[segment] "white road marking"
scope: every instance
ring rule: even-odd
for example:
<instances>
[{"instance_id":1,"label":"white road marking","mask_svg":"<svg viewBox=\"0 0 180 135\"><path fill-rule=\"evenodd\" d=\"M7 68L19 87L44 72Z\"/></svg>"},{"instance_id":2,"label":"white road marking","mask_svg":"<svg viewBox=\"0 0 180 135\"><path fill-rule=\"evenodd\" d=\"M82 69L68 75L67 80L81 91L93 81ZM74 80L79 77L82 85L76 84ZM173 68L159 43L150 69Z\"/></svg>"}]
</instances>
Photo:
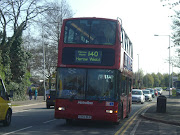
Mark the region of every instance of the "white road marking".
<instances>
[{"instance_id":1,"label":"white road marking","mask_svg":"<svg viewBox=\"0 0 180 135\"><path fill-rule=\"evenodd\" d=\"M141 119L139 120L138 121L133 129L130 134L130 135L134 135L138 126L139 126L139 124L141 121Z\"/></svg>"},{"instance_id":2,"label":"white road marking","mask_svg":"<svg viewBox=\"0 0 180 135\"><path fill-rule=\"evenodd\" d=\"M27 110L23 110L19 111L13 111L13 114L17 113L30 111L31 109Z\"/></svg>"},{"instance_id":3,"label":"white road marking","mask_svg":"<svg viewBox=\"0 0 180 135\"><path fill-rule=\"evenodd\" d=\"M6 133L2 135L7 135L15 133L21 131L31 128L32 128L32 126L28 126L30 127L27 127L17 130L7 133Z\"/></svg>"},{"instance_id":4,"label":"white road marking","mask_svg":"<svg viewBox=\"0 0 180 135\"><path fill-rule=\"evenodd\" d=\"M45 124L56 120L57 119L52 119L54 120L51 120L43 122Z\"/></svg>"}]
</instances>

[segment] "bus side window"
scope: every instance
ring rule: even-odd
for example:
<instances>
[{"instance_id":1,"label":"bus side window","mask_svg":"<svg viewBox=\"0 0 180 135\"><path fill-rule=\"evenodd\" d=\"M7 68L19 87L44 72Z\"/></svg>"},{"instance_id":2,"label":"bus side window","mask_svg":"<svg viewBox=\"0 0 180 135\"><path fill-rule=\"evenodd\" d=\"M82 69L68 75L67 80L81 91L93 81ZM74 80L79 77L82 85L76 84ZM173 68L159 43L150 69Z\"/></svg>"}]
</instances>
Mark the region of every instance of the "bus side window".
<instances>
[{"instance_id":1,"label":"bus side window","mask_svg":"<svg viewBox=\"0 0 180 135\"><path fill-rule=\"evenodd\" d=\"M132 84L132 80L130 78L129 83L129 94L132 90L132 86L131 88Z\"/></svg>"},{"instance_id":2,"label":"bus side window","mask_svg":"<svg viewBox=\"0 0 180 135\"><path fill-rule=\"evenodd\" d=\"M131 93L131 79L127 79L127 94Z\"/></svg>"},{"instance_id":3,"label":"bus side window","mask_svg":"<svg viewBox=\"0 0 180 135\"><path fill-rule=\"evenodd\" d=\"M119 100L122 93L121 90L121 84L122 86L121 81L121 75L118 71L118 77L117 81L118 87L118 98Z\"/></svg>"},{"instance_id":4,"label":"bus side window","mask_svg":"<svg viewBox=\"0 0 180 135\"><path fill-rule=\"evenodd\" d=\"M121 90L120 88L121 92L121 96L123 93L126 93L126 78L125 77L121 75L121 80L120 78L121 84Z\"/></svg>"}]
</instances>

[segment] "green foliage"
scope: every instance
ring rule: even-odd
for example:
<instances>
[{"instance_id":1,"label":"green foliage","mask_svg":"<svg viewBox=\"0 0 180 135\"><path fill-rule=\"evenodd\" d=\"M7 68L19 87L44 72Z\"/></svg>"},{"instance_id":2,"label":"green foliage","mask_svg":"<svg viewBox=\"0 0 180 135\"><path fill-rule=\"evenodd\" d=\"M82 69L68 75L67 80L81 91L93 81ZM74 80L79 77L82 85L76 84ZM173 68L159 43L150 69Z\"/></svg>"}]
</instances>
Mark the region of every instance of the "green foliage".
<instances>
[{"instance_id":1,"label":"green foliage","mask_svg":"<svg viewBox=\"0 0 180 135\"><path fill-rule=\"evenodd\" d=\"M10 68L11 66L12 77L11 79L18 83L20 83L21 82L23 77L26 72L27 66L27 61L29 57L28 56L21 46L22 42L22 37L20 34L14 41L12 44L11 48L10 49L10 54L11 64Z\"/></svg>"},{"instance_id":2,"label":"green foliage","mask_svg":"<svg viewBox=\"0 0 180 135\"><path fill-rule=\"evenodd\" d=\"M26 98L26 94L28 86L32 84L31 83L28 78L30 77L30 74L27 70L26 72L23 79L22 78L22 82L18 83L12 81L8 84L6 84L6 88L8 92L11 90L12 90L14 94L13 99L14 100L25 100Z\"/></svg>"},{"instance_id":3,"label":"green foliage","mask_svg":"<svg viewBox=\"0 0 180 135\"><path fill-rule=\"evenodd\" d=\"M0 49L0 77L4 80L5 80L4 67L1 62L2 62L1 52L2 52Z\"/></svg>"},{"instance_id":4,"label":"green foliage","mask_svg":"<svg viewBox=\"0 0 180 135\"><path fill-rule=\"evenodd\" d=\"M158 74L153 73L151 74L147 74L143 76L140 76L140 88L147 87L145 88L150 87L162 87L166 88L169 87L169 74L165 73L167 74L156 73ZM139 88L138 83L138 72L135 72L133 77L134 79L133 87L135 88ZM180 80L180 74L173 73L173 76L178 76L178 80ZM170 79L170 86L172 83L172 79ZM141 75L143 74L142 72Z\"/></svg>"},{"instance_id":5,"label":"green foliage","mask_svg":"<svg viewBox=\"0 0 180 135\"><path fill-rule=\"evenodd\" d=\"M143 78L144 86L147 87L153 87L154 83L154 79L152 75L148 74L146 74Z\"/></svg>"},{"instance_id":6,"label":"green foliage","mask_svg":"<svg viewBox=\"0 0 180 135\"><path fill-rule=\"evenodd\" d=\"M153 73L152 72L152 76L154 79L154 83L153 87L158 87L160 85L160 81L158 75L157 75Z\"/></svg>"}]
</instances>

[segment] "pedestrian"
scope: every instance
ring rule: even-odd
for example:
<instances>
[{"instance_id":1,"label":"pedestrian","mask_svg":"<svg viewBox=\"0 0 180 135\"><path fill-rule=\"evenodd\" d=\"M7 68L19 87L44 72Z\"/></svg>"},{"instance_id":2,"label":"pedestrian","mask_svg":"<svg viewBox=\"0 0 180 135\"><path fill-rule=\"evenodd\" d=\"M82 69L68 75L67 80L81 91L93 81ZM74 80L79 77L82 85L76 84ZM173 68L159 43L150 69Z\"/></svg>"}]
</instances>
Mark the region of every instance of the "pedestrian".
<instances>
[{"instance_id":1,"label":"pedestrian","mask_svg":"<svg viewBox=\"0 0 180 135\"><path fill-rule=\"evenodd\" d=\"M34 94L34 100L38 99L37 98L38 93L37 89L35 89Z\"/></svg>"},{"instance_id":2,"label":"pedestrian","mask_svg":"<svg viewBox=\"0 0 180 135\"><path fill-rule=\"evenodd\" d=\"M29 92L29 98L31 101L32 97L32 89L30 87Z\"/></svg>"}]
</instances>

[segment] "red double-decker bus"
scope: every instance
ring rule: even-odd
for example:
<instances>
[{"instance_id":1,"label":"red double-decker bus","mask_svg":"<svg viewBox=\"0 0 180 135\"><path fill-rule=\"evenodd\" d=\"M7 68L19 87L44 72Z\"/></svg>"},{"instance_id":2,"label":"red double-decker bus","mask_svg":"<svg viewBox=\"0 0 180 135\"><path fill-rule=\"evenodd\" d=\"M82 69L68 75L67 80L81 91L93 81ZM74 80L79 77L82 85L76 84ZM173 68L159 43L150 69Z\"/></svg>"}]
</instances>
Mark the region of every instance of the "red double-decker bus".
<instances>
[{"instance_id":1,"label":"red double-decker bus","mask_svg":"<svg viewBox=\"0 0 180 135\"><path fill-rule=\"evenodd\" d=\"M58 58L56 82L56 91L55 116L56 119L65 119L68 123L74 120L92 120L113 122L117 124L124 118L127 117L131 110L131 104L132 100L131 93L132 79L133 49L132 43L124 30L120 19L115 20L103 18L73 18L69 19L64 19L62 27L58 51Z\"/></svg>"}]
</instances>

